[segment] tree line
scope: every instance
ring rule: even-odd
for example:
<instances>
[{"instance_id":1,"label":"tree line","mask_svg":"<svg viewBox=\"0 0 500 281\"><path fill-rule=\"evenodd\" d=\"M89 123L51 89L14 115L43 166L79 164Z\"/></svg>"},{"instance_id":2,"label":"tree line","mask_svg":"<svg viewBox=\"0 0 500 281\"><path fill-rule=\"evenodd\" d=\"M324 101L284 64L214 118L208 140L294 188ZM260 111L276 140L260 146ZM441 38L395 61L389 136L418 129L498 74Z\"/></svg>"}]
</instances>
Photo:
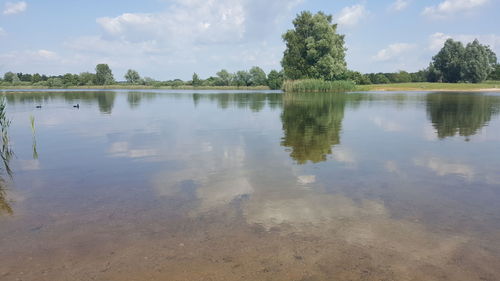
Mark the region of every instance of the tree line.
<instances>
[{"instance_id":1,"label":"tree line","mask_svg":"<svg viewBox=\"0 0 500 281\"><path fill-rule=\"evenodd\" d=\"M455 83L459 82L478 83L488 79L493 80L500 80L500 66L497 62L497 56L488 46L480 44L477 39L464 46L461 42L448 39L440 51L433 58L428 68L412 73L401 71L393 73L371 73L363 74L359 72L348 70L345 58L346 47L344 41L344 35L337 34L337 24L333 23L333 17L322 12L314 14L304 10L293 21L294 28L287 31L282 37L286 44L286 48L281 62L286 79L297 80L313 79L329 81L342 80L350 80L359 85L416 82L442 82Z\"/></svg>"},{"instance_id":2,"label":"tree line","mask_svg":"<svg viewBox=\"0 0 500 281\"><path fill-rule=\"evenodd\" d=\"M267 75L260 67L254 66L249 71L243 70L232 73L224 69L217 72L216 75L203 79L196 73L193 74L191 80L185 81L178 79L164 81L160 81L147 77L143 77L135 70L129 69L124 76L125 81L117 82L115 79L111 69L107 64L98 64L95 68L95 73L85 72L78 74L67 73L63 75L51 76L37 73L33 74L7 72L0 80L0 86L38 86L43 87L58 88L78 86L94 86L123 84L127 85L140 85L158 87L166 86L171 87L189 86L198 87L229 86L239 87L262 86L272 89L280 89L284 79L284 75L283 71L271 70Z\"/></svg>"},{"instance_id":3,"label":"tree line","mask_svg":"<svg viewBox=\"0 0 500 281\"><path fill-rule=\"evenodd\" d=\"M359 85L394 83L421 82L477 83L487 80L500 80L500 66L497 62L497 56L488 46L480 44L477 39L464 46L461 42L448 39L440 51L435 55L427 68L413 73L402 71L391 73L371 73L363 74L356 71L348 70L345 58L346 49L343 35L337 33L337 24L333 23L333 17L322 12L314 14L303 10L293 21L294 28L289 30L282 35L286 48L281 62L282 70L273 70L266 74L260 67L254 66L249 71L243 70L232 73L224 69L205 79L194 73L191 80L185 81L179 79L160 81L147 77L143 77L135 70L129 69L124 77L126 81L120 82L116 81L110 68L107 64L98 64L95 69L95 73L85 72L78 74L67 74L56 76L7 72L0 81L0 86L23 85L28 85L60 88L64 87L123 84L159 87L165 86L174 87L186 86L201 87L234 86L232 87L266 86L272 89L281 89L285 80L297 80L312 79L318 83L325 81L350 80Z\"/></svg>"}]
</instances>

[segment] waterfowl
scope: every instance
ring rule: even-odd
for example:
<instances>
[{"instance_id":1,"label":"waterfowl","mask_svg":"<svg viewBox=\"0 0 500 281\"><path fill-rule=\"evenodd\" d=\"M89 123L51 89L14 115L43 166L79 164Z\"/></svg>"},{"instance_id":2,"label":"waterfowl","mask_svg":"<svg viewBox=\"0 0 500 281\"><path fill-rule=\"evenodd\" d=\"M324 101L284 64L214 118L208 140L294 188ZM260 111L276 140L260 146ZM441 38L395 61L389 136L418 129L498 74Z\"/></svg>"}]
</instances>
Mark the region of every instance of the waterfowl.
<instances>
[{"instance_id":1,"label":"waterfowl","mask_svg":"<svg viewBox=\"0 0 500 281\"><path fill-rule=\"evenodd\" d=\"M79 108L80 107L79 104L77 104L72 106L75 108Z\"/></svg>"},{"instance_id":2,"label":"waterfowl","mask_svg":"<svg viewBox=\"0 0 500 281\"><path fill-rule=\"evenodd\" d=\"M36 108L42 108L42 106L40 105L36 105Z\"/></svg>"}]
</instances>

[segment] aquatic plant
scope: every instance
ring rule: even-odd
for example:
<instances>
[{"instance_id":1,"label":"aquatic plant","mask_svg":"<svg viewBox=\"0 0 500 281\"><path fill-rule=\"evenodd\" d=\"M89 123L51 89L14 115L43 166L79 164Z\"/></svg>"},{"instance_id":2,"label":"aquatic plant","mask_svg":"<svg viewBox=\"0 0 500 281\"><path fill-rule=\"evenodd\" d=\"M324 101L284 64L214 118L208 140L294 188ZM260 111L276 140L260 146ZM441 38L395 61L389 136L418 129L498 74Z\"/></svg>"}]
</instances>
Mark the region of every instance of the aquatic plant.
<instances>
[{"instance_id":1,"label":"aquatic plant","mask_svg":"<svg viewBox=\"0 0 500 281\"><path fill-rule=\"evenodd\" d=\"M32 145L33 153L33 159L38 159L37 147L36 140L36 136L35 121L35 117L32 115L30 115L30 121L33 137Z\"/></svg>"},{"instance_id":2,"label":"aquatic plant","mask_svg":"<svg viewBox=\"0 0 500 281\"><path fill-rule=\"evenodd\" d=\"M288 80L284 82L283 87L284 92L293 92L297 93L302 92L326 92L337 93L353 91L355 89L355 85L353 82L344 80L331 81L327 81L319 79L305 79L301 80Z\"/></svg>"},{"instance_id":3,"label":"aquatic plant","mask_svg":"<svg viewBox=\"0 0 500 281\"><path fill-rule=\"evenodd\" d=\"M5 98L3 95L0 99L0 129L1 139L0 156L4 164L5 170L10 177L12 177L12 171L10 168L10 161L13 155L10 145L10 140L8 132L8 129L11 123L11 121L7 118L6 113L6 105Z\"/></svg>"}]
</instances>

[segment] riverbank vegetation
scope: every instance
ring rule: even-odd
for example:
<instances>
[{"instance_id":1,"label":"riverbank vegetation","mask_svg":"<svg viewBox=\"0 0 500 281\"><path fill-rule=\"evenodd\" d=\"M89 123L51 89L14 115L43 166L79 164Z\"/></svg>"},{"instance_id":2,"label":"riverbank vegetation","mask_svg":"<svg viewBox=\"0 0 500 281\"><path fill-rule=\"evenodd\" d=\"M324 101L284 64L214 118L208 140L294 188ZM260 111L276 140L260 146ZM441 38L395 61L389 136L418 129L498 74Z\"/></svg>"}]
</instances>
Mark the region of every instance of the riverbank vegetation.
<instances>
[{"instance_id":1,"label":"riverbank vegetation","mask_svg":"<svg viewBox=\"0 0 500 281\"><path fill-rule=\"evenodd\" d=\"M8 72L0 80L0 88L23 88L27 89L50 88L114 89L118 88L145 89L155 88L172 89L281 89L284 78L283 71L271 70L267 75L260 67L254 66L249 71L243 70L232 73L224 69L217 72L216 76L212 76L205 79L200 78L198 74L194 73L191 80L185 81L178 79L162 81L156 80L149 77L141 77L138 71L129 69L124 76L125 81L116 81L110 67L106 64L98 64L95 69L95 73L85 72L78 74L74 74L68 73L63 75L51 76L46 75Z\"/></svg>"},{"instance_id":2,"label":"riverbank vegetation","mask_svg":"<svg viewBox=\"0 0 500 281\"><path fill-rule=\"evenodd\" d=\"M343 80L332 81L328 81L320 79L303 79L301 80L288 80L284 82L283 87L284 92L328 92L334 93L354 91L356 88L355 82Z\"/></svg>"}]
</instances>

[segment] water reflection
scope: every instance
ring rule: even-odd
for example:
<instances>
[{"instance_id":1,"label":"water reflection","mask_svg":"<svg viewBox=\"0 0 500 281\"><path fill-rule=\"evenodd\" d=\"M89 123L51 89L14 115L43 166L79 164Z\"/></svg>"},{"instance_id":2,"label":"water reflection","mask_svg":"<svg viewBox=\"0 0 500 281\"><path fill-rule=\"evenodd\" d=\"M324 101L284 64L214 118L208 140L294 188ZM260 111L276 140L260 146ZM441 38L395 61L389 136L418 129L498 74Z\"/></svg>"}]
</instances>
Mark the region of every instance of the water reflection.
<instances>
[{"instance_id":1,"label":"water reflection","mask_svg":"<svg viewBox=\"0 0 500 281\"><path fill-rule=\"evenodd\" d=\"M333 146L340 144L342 124L346 103L354 107L358 106L362 99L361 95L355 94L283 94L283 111L281 117L284 134L281 145L290 149L290 156L299 164L304 164L309 161L313 163L321 162L326 160L328 155L332 154L332 150Z\"/></svg>"},{"instance_id":2,"label":"water reflection","mask_svg":"<svg viewBox=\"0 0 500 281\"><path fill-rule=\"evenodd\" d=\"M19 188L10 195L0 184L0 212L13 213L7 196L15 201L16 216L0 221L0 274L9 273L8 278L35 280L39 276L58 281L69 275L77 279L120 280L124 279L179 280L197 280L206 275L218 280L280 280L286 271L288 280L330 280L334 278L356 280L435 280L437 276L444 280L496 280L499 275L498 212L498 135L498 122L486 121L494 129L476 133L484 137L481 142L432 142L423 140L415 128L430 127L425 106L434 98L421 94L355 94L285 95L274 93L187 93L124 91L108 97L90 93L37 93L30 104L18 104L9 108L14 123L11 132L17 155L12 164ZM33 119L31 133L27 121L37 103L44 103L43 111L36 111L36 139L43 148L39 160L32 160L31 141L35 136ZM28 101L29 93L9 96L13 103ZM64 102L78 103L89 102L76 111Z\"/></svg>"},{"instance_id":3,"label":"water reflection","mask_svg":"<svg viewBox=\"0 0 500 281\"><path fill-rule=\"evenodd\" d=\"M497 115L500 110L500 96L465 93L431 93L426 96L427 113L434 127L437 131L437 135L441 139L458 135L467 138L478 133L484 125L485 127L493 116Z\"/></svg>"},{"instance_id":4,"label":"water reflection","mask_svg":"<svg viewBox=\"0 0 500 281\"><path fill-rule=\"evenodd\" d=\"M208 101L217 103L218 107L222 109L227 109L231 107L242 108L246 108L251 110L255 112L259 112L267 106L272 109L279 108L282 103L282 94L278 93L229 93L207 94L203 94L195 93L192 95L193 103L196 107L201 101Z\"/></svg>"},{"instance_id":5,"label":"water reflection","mask_svg":"<svg viewBox=\"0 0 500 281\"><path fill-rule=\"evenodd\" d=\"M50 103L50 101L63 100L72 105L76 103L90 104L97 103L101 113L111 114L115 102L116 92L110 91L57 91L55 92L33 92L11 93L5 94L5 97L8 103L14 106L19 103L24 104L37 104Z\"/></svg>"}]
</instances>

